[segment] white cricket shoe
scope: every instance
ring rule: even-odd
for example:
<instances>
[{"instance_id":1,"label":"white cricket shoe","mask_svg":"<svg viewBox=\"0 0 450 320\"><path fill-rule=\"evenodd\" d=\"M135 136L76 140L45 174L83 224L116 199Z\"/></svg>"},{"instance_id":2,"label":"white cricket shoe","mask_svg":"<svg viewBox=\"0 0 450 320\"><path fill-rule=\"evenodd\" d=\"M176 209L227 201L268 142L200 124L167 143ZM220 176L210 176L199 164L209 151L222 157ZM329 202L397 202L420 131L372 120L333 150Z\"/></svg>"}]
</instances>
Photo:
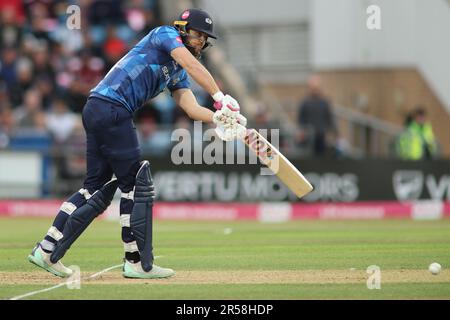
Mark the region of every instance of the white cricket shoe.
<instances>
[{"instance_id":1,"label":"white cricket shoe","mask_svg":"<svg viewBox=\"0 0 450 320\"><path fill-rule=\"evenodd\" d=\"M50 259L51 254L44 252L39 243L38 243L31 253L28 257L28 260L32 263L57 276L64 278L69 277L73 274L73 270L64 266L61 261L54 263L51 262Z\"/></svg>"},{"instance_id":2,"label":"white cricket shoe","mask_svg":"<svg viewBox=\"0 0 450 320\"><path fill-rule=\"evenodd\" d=\"M125 260L123 268L123 276L126 278L154 279L162 278L166 278L175 275L174 270L167 268L163 268L153 264L152 269L148 272L144 271L142 268L141 262L134 263L128 262L130 261Z\"/></svg>"}]
</instances>

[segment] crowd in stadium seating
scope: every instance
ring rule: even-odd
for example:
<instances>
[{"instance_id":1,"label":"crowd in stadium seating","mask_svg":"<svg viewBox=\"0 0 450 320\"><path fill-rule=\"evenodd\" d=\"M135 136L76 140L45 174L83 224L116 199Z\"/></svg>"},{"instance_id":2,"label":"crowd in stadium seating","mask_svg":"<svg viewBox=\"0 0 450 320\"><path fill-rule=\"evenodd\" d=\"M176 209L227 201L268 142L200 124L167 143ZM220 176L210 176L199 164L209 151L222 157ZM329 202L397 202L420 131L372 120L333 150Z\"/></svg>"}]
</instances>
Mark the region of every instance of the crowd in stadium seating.
<instances>
[{"instance_id":1,"label":"crowd in stadium seating","mask_svg":"<svg viewBox=\"0 0 450 320\"><path fill-rule=\"evenodd\" d=\"M58 1L42 0L11 0L0 1L0 147L21 148L27 138L35 141L39 136L41 140L51 140L51 144L24 144L29 147L64 143L75 134L82 134L81 113L90 89L94 87L114 64L136 43L154 27L159 25L157 0L135 0L131 1L109 0ZM161 124L173 124L177 119L176 109L171 98L166 95L162 95L152 102L152 108L146 108L144 113L139 115L145 124L143 144L149 143L147 138L151 132L148 123L155 121ZM77 4L80 9L80 28L69 29L67 23L71 12L66 9L73 4Z\"/></svg>"},{"instance_id":2,"label":"crowd in stadium seating","mask_svg":"<svg viewBox=\"0 0 450 320\"><path fill-rule=\"evenodd\" d=\"M0 148L21 149L56 150L63 154L67 148L83 151L84 135L80 115L90 91L128 50L152 29L161 24L157 0L9 0L0 2ZM299 105L297 126L301 129L297 137L290 137L297 148L307 147L315 157L330 154L340 158L349 150L340 141L329 101L321 95L319 86L310 81L308 94ZM159 155L169 154L171 145L170 136L174 127L188 127L192 125L175 105L168 93L164 92L150 102L136 114L136 118L141 146L144 152ZM396 150L399 158L413 158L405 155L406 150L410 150L413 142L420 147L424 139L417 133L423 132L409 126ZM262 106L251 121L255 128L270 128L270 117ZM71 16L67 9L74 4L79 5L81 28L69 29L68 20ZM212 106L211 99L199 86L192 82L194 92L201 105ZM436 148L430 146L428 154L434 154ZM286 140L281 133L281 148ZM415 154L414 159L423 158Z\"/></svg>"}]
</instances>

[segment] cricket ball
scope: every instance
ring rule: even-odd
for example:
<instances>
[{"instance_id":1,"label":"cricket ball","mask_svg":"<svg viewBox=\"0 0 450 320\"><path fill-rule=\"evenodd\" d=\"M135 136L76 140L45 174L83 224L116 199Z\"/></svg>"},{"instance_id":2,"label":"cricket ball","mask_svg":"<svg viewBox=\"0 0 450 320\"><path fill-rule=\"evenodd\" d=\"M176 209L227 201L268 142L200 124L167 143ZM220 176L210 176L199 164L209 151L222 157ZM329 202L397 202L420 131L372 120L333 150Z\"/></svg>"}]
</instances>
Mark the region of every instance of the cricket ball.
<instances>
[{"instance_id":1,"label":"cricket ball","mask_svg":"<svg viewBox=\"0 0 450 320\"><path fill-rule=\"evenodd\" d=\"M430 264L428 270L434 275L436 275L440 273L441 269L441 265L438 263L435 262Z\"/></svg>"}]
</instances>

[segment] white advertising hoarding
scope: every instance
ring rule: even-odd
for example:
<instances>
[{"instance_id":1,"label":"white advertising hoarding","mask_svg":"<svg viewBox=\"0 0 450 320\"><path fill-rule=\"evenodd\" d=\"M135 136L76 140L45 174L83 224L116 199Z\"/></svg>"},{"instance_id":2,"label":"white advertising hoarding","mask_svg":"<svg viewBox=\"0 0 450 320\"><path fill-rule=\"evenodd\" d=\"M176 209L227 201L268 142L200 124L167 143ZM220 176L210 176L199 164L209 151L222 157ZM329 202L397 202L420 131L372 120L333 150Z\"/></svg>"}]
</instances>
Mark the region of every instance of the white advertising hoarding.
<instances>
[{"instance_id":1,"label":"white advertising hoarding","mask_svg":"<svg viewBox=\"0 0 450 320\"><path fill-rule=\"evenodd\" d=\"M0 198L33 198L40 197L41 193L41 187L43 179L43 167L41 154L37 152L14 152L7 151L3 152L0 152Z\"/></svg>"}]
</instances>

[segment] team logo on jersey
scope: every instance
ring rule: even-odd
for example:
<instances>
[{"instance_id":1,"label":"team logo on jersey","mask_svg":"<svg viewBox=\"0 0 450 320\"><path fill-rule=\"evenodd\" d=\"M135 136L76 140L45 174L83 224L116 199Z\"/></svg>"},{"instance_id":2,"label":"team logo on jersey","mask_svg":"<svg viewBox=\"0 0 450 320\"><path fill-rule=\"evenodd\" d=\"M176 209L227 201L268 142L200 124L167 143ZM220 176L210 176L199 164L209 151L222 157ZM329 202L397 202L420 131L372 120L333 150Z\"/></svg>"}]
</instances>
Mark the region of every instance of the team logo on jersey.
<instances>
[{"instance_id":1,"label":"team logo on jersey","mask_svg":"<svg viewBox=\"0 0 450 320\"><path fill-rule=\"evenodd\" d=\"M206 18L205 21L206 23L211 24L212 24L212 20L210 18Z\"/></svg>"},{"instance_id":2,"label":"team logo on jersey","mask_svg":"<svg viewBox=\"0 0 450 320\"><path fill-rule=\"evenodd\" d=\"M185 11L185 13L184 11L181 17L183 20L187 19L189 17L190 13L189 11Z\"/></svg>"},{"instance_id":3,"label":"team logo on jersey","mask_svg":"<svg viewBox=\"0 0 450 320\"><path fill-rule=\"evenodd\" d=\"M165 77L165 80L168 81L170 80L170 73L168 68L166 67L168 66L163 66L162 69L162 71Z\"/></svg>"},{"instance_id":4,"label":"team logo on jersey","mask_svg":"<svg viewBox=\"0 0 450 320\"><path fill-rule=\"evenodd\" d=\"M180 36L178 36L177 38L176 36L176 41L180 43L182 43L182 40Z\"/></svg>"}]
</instances>

